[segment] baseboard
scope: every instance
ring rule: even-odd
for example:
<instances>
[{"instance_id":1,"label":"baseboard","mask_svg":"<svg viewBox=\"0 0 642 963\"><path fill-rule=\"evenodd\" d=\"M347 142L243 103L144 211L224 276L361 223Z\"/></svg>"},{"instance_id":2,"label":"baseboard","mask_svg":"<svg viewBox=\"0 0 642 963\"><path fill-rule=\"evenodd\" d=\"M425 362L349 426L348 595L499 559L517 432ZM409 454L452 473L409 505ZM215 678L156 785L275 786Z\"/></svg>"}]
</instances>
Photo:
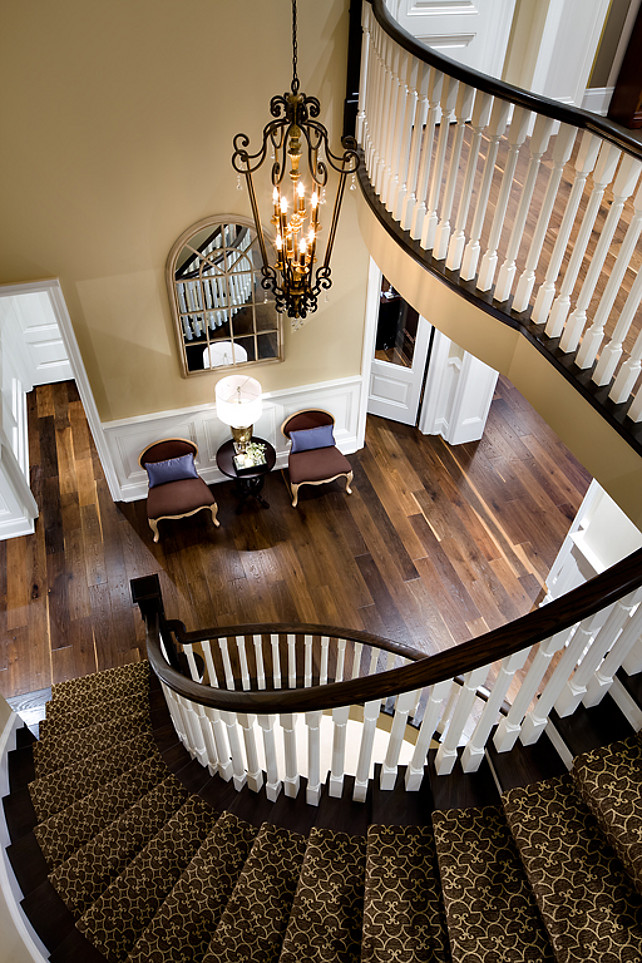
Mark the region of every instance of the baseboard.
<instances>
[{"instance_id":1,"label":"baseboard","mask_svg":"<svg viewBox=\"0 0 642 963\"><path fill-rule=\"evenodd\" d=\"M114 469L119 491L119 500L127 502L145 498L147 494L147 475L138 463L138 455L150 443L168 437L184 437L194 441L198 447L197 469L207 484L215 484L226 480L216 466L216 451L230 436L229 428L218 420L214 403L188 408L154 413L134 418L102 423L101 427ZM363 421L360 417L361 409L365 405L363 379L358 376L330 382L318 383L264 394L263 414L255 426L255 434L267 440L275 447L277 455L276 469L287 465L288 446L280 431L280 426L288 415L305 408L318 407L332 412L336 420L335 435L338 446L344 454L350 454L363 446Z\"/></svg>"},{"instance_id":2,"label":"baseboard","mask_svg":"<svg viewBox=\"0 0 642 963\"><path fill-rule=\"evenodd\" d=\"M582 108L591 112L602 116L606 116L615 87L601 87L599 88L588 88L585 92L582 102Z\"/></svg>"}]
</instances>

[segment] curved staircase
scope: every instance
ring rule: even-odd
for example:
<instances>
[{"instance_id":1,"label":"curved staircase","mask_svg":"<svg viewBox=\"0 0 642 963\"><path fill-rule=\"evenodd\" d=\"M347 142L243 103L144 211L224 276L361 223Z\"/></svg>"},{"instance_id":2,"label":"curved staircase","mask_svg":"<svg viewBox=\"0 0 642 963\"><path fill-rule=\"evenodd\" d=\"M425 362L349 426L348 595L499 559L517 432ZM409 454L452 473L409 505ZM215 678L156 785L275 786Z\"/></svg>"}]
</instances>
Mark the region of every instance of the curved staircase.
<instances>
[{"instance_id":1,"label":"curved staircase","mask_svg":"<svg viewBox=\"0 0 642 963\"><path fill-rule=\"evenodd\" d=\"M159 685L144 662L55 685L38 743L22 731L19 748L10 753L11 794L3 801L13 842L7 851L25 896L22 904L55 961L126 961L130 963L315 962L414 963L418 961L541 961L623 963L642 960L642 738L632 730L617 742L576 756L571 774L562 771L550 778L499 793L487 784L471 808L450 808L448 792L431 794L427 775L419 792L398 794L372 790L365 805L323 796L318 809L282 796L273 804L262 794L237 793L217 776L212 777L177 744ZM481 772L464 777L479 783Z\"/></svg>"}]
</instances>

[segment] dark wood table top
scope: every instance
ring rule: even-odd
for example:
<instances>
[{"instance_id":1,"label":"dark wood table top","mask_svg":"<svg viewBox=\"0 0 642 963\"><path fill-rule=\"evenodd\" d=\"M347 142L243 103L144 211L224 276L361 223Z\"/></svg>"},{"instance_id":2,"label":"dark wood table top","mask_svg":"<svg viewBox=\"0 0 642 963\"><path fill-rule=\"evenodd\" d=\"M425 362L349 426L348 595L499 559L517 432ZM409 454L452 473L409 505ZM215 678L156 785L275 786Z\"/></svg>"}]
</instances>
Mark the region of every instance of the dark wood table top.
<instances>
[{"instance_id":1,"label":"dark wood table top","mask_svg":"<svg viewBox=\"0 0 642 963\"><path fill-rule=\"evenodd\" d=\"M273 469L276 461L276 450L267 440L253 435L251 442L261 444L265 446L266 463L253 469L238 473L233 463L234 449L234 443L232 439L222 445L217 451L216 459L219 470L228 477L235 479L252 479L268 473Z\"/></svg>"}]
</instances>

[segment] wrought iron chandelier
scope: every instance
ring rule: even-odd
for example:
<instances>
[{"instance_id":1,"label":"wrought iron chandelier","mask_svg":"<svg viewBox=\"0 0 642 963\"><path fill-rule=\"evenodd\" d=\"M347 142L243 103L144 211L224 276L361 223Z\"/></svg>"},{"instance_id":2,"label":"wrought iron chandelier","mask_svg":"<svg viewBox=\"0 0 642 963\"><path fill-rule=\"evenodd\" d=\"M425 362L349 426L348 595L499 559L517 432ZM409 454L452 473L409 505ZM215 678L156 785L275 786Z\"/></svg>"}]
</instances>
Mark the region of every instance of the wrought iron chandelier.
<instances>
[{"instance_id":1,"label":"wrought iron chandelier","mask_svg":"<svg viewBox=\"0 0 642 963\"><path fill-rule=\"evenodd\" d=\"M318 119L320 112L320 101L301 92L297 69L297 3L292 0L292 77L290 92L272 97L269 110L273 118L263 129L261 148L255 153L248 152L249 138L241 132L235 136L232 163L236 171L245 177L262 260L262 287L274 293L277 311L287 313L296 328L309 312L316 311L319 293L332 286L330 262L347 175L356 173L359 159L353 138L342 138L343 155L333 154L328 143L328 131ZM264 163L269 154L271 158L272 216L275 238L273 264L268 255L268 245L262 227L253 175ZM321 228L320 207L324 202L330 167L339 174L338 182L323 260L318 264L317 248Z\"/></svg>"}]
</instances>

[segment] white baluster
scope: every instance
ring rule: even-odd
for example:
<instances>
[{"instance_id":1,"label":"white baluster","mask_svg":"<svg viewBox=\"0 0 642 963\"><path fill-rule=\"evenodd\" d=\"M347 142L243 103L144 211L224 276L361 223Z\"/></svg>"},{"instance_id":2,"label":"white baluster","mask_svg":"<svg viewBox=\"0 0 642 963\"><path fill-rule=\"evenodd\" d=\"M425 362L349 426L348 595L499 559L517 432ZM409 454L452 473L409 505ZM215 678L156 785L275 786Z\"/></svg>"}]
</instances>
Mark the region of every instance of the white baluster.
<instances>
[{"instance_id":1,"label":"white baluster","mask_svg":"<svg viewBox=\"0 0 642 963\"><path fill-rule=\"evenodd\" d=\"M439 219L438 210L446 151L450 130L450 124L456 102L459 85L458 81L444 75L440 100L441 114L440 126L435 161L432 170L427 211L421 234L420 243L425 250L432 250Z\"/></svg>"},{"instance_id":2,"label":"white baluster","mask_svg":"<svg viewBox=\"0 0 642 963\"><path fill-rule=\"evenodd\" d=\"M336 708L332 710L333 732L332 761L329 782L329 795L336 798L340 798L342 794L345 770L345 760L347 725L350 706Z\"/></svg>"},{"instance_id":3,"label":"white baluster","mask_svg":"<svg viewBox=\"0 0 642 963\"><path fill-rule=\"evenodd\" d=\"M305 717L308 730L308 768L306 794L306 802L310 805L318 806L321 794L320 761L320 727L322 715L322 711L307 712Z\"/></svg>"},{"instance_id":4,"label":"white baluster","mask_svg":"<svg viewBox=\"0 0 642 963\"><path fill-rule=\"evenodd\" d=\"M453 681L453 683L449 692L447 701L440 718L437 723L436 727L436 731L441 735L445 732L457 700L459 692L459 685Z\"/></svg>"},{"instance_id":5,"label":"white baluster","mask_svg":"<svg viewBox=\"0 0 642 963\"><path fill-rule=\"evenodd\" d=\"M209 773L213 776L219 772L219 762L217 749L212 725L205 711L205 707L197 704L196 709L199 719L199 723L204 739L206 760L204 764L207 766Z\"/></svg>"},{"instance_id":6,"label":"white baluster","mask_svg":"<svg viewBox=\"0 0 642 963\"><path fill-rule=\"evenodd\" d=\"M244 636L236 636L236 642L241 672L242 688L246 691L250 689L250 677Z\"/></svg>"},{"instance_id":7,"label":"white baluster","mask_svg":"<svg viewBox=\"0 0 642 963\"><path fill-rule=\"evenodd\" d=\"M418 696L418 691L411 691L397 695L396 705L385 758L382 766L380 778L380 789L385 790L392 790L395 785L397 775L399 759L409 713Z\"/></svg>"},{"instance_id":8,"label":"white baluster","mask_svg":"<svg viewBox=\"0 0 642 963\"><path fill-rule=\"evenodd\" d=\"M610 400L617 404L624 402L629 398L642 368L642 331L637 337L633 348L628 359L622 364L609 394ZM642 270L639 270L624 308L623 315L627 314L627 326L630 322L628 317L630 312L631 320L637 310L642 294Z\"/></svg>"},{"instance_id":9,"label":"white baluster","mask_svg":"<svg viewBox=\"0 0 642 963\"><path fill-rule=\"evenodd\" d=\"M589 266L575 309L568 318L560 343L560 349L566 352L575 351L587 320L587 311L601 273L626 200L634 190L642 165L639 161L629 155L623 155L619 170L613 187L613 199ZM612 284L609 291L608 284L600 303L593 326L585 335L575 361L576 365L581 368L590 367L594 361L603 336L604 324L617 290ZM622 278L628 264L628 260L623 264L617 259L613 271L617 275L620 271ZM633 227L634 233L637 227L634 223ZM608 303L612 293L611 305ZM638 226L635 242L639 233Z\"/></svg>"},{"instance_id":10,"label":"white baluster","mask_svg":"<svg viewBox=\"0 0 642 963\"><path fill-rule=\"evenodd\" d=\"M262 644L262 635L253 635L253 641L257 674L257 686L259 690L264 690L266 687L265 671Z\"/></svg>"},{"instance_id":11,"label":"white baluster","mask_svg":"<svg viewBox=\"0 0 642 963\"><path fill-rule=\"evenodd\" d=\"M352 679L360 677L360 672L362 652L363 646L361 642L355 642L354 646L351 677Z\"/></svg>"},{"instance_id":12,"label":"white baluster","mask_svg":"<svg viewBox=\"0 0 642 963\"><path fill-rule=\"evenodd\" d=\"M393 214L404 230L409 230L412 224L417 203L417 191L421 153L421 149L428 112L428 91L432 75L429 65L421 63L419 67L419 75L417 89L417 101L414 126L412 131L407 181L405 188L405 196L401 199L401 191L398 210Z\"/></svg>"},{"instance_id":13,"label":"white baluster","mask_svg":"<svg viewBox=\"0 0 642 963\"><path fill-rule=\"evenodd\" d=\"M353 794L353 800L357 802L365 802L367 795L370 770L376 726L380 705L380 699L365 703L363 710L363 721L359 756Z\"/></svg>"},{"instance_id":14,"label":"white baluster","mask_svg":"<svg viewBox=\"0 0 642 963\"><path fill-rule=\"evenodd\" d=\"M480 146L483 131L489 122L493 99L491 95L480 90L476 91L470 127L472 134L463 185L460 196L454 232L449 242L446 266L449 270L457 271L461 266L466 241L465 230L472 196L474 181L480 154Z\"/></svg>"},{"instance_id":15,"label":"white baluster","mask_svg":"<svg viewBox=\"0 0 642 963\"><path fill-rule=\"evenodd\" d=\"M547 321L556 293L556 283L582 197L586 180L594 167L601 144L600 139L586 130L581 139L575 163L575 175L571 191L567 201L560 228L557 235L549 264L546 271L544 283L540 286L533 309L532 320L535 324L542 324ZM547 203L551 200L547 190ZM561 127L558 137L563 133Z\"/></svg>"},{"instance_id":16,"label":"white baluster","mask_svg":"<svg viewBox=\"0 0 642 963\"><path fill-rule=\"evenodd\" d=\"M304 635L304 650L305 654L304 659L304 686L309 688L312 684L313 656L313 637L309 635Z\"/></svg>"},{"instance_id":17,"label":"white baluster","mask_svg":"<svg viewBox=\"0 0 642 963\"><path fill-rule=\"evenodd\" d=\"M472 707L475 701L477 688L484 683L488 675L489 667L483 666L464 674L464 683L460 690L456 706L444 737L438 750L435 760L435 768L438 775L445 775L451 773L457 757L457 749L465 726L468 721Z\"/></svg>"},{"instance_id":18,"label":"white baluster","mask_svg":"<svg viewBox=\"0 0 642 963\"><path fill-rule=\"evenodd\" d=\"M329 638L326 636L321 636L321 649L320 672L319 684L323 686L327 684L328 678L328 664L329 642Z\"/></svg>"},{"instance_id":19,"label":"white baluster","mask_svg":"<svg viewBox=\"0 0 642 963\"><path fill-rule=\"evenodd\" d=\"M363 133L364 162L369 175L371 171L371 160L374 148L374 126L378 94L378 88L380 80L381 65L379 53L377 46L378 40L378 26L374 20L371 21L370 40L368 51L365 115Z\"/></svg>"},{"instance_id":20,"label":"white baluster","mask_svg":"<svg viewBox=\"0 0 642 963\"><path fill-rule=\"evenodd\" d=\"M257 746L256 743L256 731L255 726L257 717L254 715L238 713L238 718L243 734L247 764L247 784L251 791L258 792L261 790L263 783L263 773L260 766Z\"/></svg>"},{"instance_id":21,"label":"white baluster","mask_svg":"<svg viewBox=\"0 0 642 963\"><path fill-rule=\"evenodd\" d=\"M477 771L484 757L485 749L490 733L498 718L503 701L514 677L516 672L523 668L530 649L525 649L506 658L502 661L500 669L492 690L474 730L463 752L461 761L463 772L472 772Z\"/></svg>"},{"instance_id":22,"label":"white baluster","mask_svg":"<svg viewBox=\"0 0 642 963\"><path fill-rule=\"evenodd\" d=\"M282 714L280 719L284 737L285 761L284 792L290 798L295 798L298 793L300 785L300 776L298 771L297 756L297 750L295 726L295 716L292 714Z\"/></svg>"},{"instance_id":23,"label":"white baluster","mask_svg":"<svg viewBox=\"0 0 642 963\"><path fill-rule=\"evenodd\" d=\"M410 232L413 239L419 239L422 233L424 220L426 213L426 197L432 165L432 157L435 128L438 114L440 109L439 104L444 77L442 73L431 67L427 93L428 103L428 108L426 124L422 133L421 150L419 161L419 173L416 196L417 200L413 214L412 226Z\"/></svg>"},{"instance_id":24,"label":"white baluster","mask_svg":"<svg viewBox=\"0 0 642 963\"><path fill-rule=\"evenodd\" d=\"M225 711L221 711L221 717L226 727L227 736L230 748L232 767L232 779L234 787L239 792L246 783L247 779L245 760L243 753L241 741L239 736L237 715L233 712Z\"/></svg>"},{"instance_id":25,"label":"white baluster","mask_svg":"<svg viewBox=\"0 0 642 963\"><path fill-rule=\"evenodd\" d=\"M219 685L211 649L211 640L203 640L202 645L206 666L207 668L208 682L210 686L217 687Z\"/></svg>"},{"instance_id":26,"label":"white baluster","mask_svg":"<svg viewBox=\"0 0 642 963\"><path fill-rule=\"evenodd\" d=\"M455 108L455 118L456 124L452 155L449 161L448 175L446 184L441 218L435 232L433 251L433 257L440 260L446 257L451 231L450 219L453 206L454 196L462 149L465 126L470 116L475 92L474 88L460 83Z\"/></svg>"},{"instance_id":27,"label":"white baluster","mask_svg":"<svg viewBox=\"0 0 642 963\"><path fill-rule=\"evenodd\" d=\"M396 172L392 180L388 197L388 208L396 220L400 220L400 215L404 208L407 192L407 184L416 113L418 104L418 97L417 84L421 66L420 62L413 57L407 55L404 107L399 135L399 152L396 164Z\"/></svg>"},{"instance_id":28,"label":"white baluster","mask_svg":"<svg viewBox=\"0 0 642 963\"><path fill-rule=\"evenodd\" d=\"M368 99L369 88L367 84L369 77L369 61L371 44L370 25L370 9L367 4L362 7L362 40L360 74L358 108L356 123L356 139L363 148L365 137L366 107Z\"/></svg>"},{"instance_id":29,"label":"white baluster","mask_svg":"<svg viewBox=\"0 0 642 963\"><path fill-rule=\"evenodd\" d=\"M219 710L209 707L205 707L205 714L209 721L213 733L218 761L218 770L219 774L225 781L229 781L232 777L233 771L231 757L231 752L227 735L227 730L222 718Z\"/></svg>"},{"instance_id":30,"label":"white baluster","mask_svg":"<svg viewBox=\"0 0 642 963\"><path fill-rule=\"evenodd\" d=\"M639 603L642 599L642 591L638 590L633 596L633 604L629 611L629 618L616 641L593 676L589 681L586 693L582 701L587 708L599 704L612 685L613 678L642 635L642 607Z\"/></svg>"},{"instance_id":31,"label":"white baluster","mask_svg":"<svg viewBox=\"0 0 642 963\"><path fill-rule=\"evenodd\" d=\"M183 651L186 657L192 680L197 682L201 682L201 676L198 669L193 651L193 644L183 644Z\"/></svg>"},{"instance_id":32,"label":"white baluster","mask_svg":"<svg viewBox=\"0 0 642 963\"><path fill-rule=\"evenodd\" d=\"M336 661L335 682L339 682L343 681L345 660L346 640L341 638L337 640L337 654Z\"/></svg>"},{"instance_id":33,"label":"white baluster","mask_svg":"<svg viewBox=\"0 0 642 963\"><path fill-rule=\"evenodd\" d=\"M227 689L231 690L235 690L235 682L230 659L228 647L228 639L223 637L219 639L219 646L222 658Z\"/></svg>"},{"instance_id":34,"label":"white baluster","mask_svg":"<svg viewBox=\"0 0 642 963\"><path fill-rule=\"evenodd\" d=\"M494 174L499 142L505 130L511 105L508 101L496 99L493 104L487 134L489 141L480 190L475 209L471 231L471 235L464 251L460 275L463 280L470 280L475 276L480 254L480 238L488 203L491 186Z\"/></svg>"},{"instance_id":35,"label":"white baluster","mask_svg":"<svg viewBox=\"0 0 642 963\"><path fill-rule=\"evenodd\" d=\"M278 771L276 745L276 741L274 728L275 718L273 715L262 715L258 717L258 722L263 732L263 736L266 762L266 793L268 800L275 801L280 793L282 785L278 775Z\"/></svg>"},{"instance_id":36,"label":"white baluster","mask_svg":"<svg viewBox=\"0 0 642 963\"><path fill-rule=\"evenodd\" d=\"M275 690L281 688L281 672L280 663L279 640L279 635L271 635L270 638L272 654L273 682L273 686Z\"/></svg>"},{"instance_id":37,"label":"white baluster","mask_svg":"<svg viewBox=\"0 0 642 963\"><path fill-rule=\"evenodd\" d=\"M505 752L513 747L519 735L523 719L545 675L553 655L562 648L572 633L573 629L562 631L550 638L539 643L531 665L513 702L508 715L503 718L498 726L493 740L496 748L499 752Z\"/></svg>"},{"instance_id":38,"label":"white baluster","mask_svg":"<svg viewBox=\"0 0 642 963\"><path fill-rule=\"evenodd\" d=\"M398 168L399 156L403 134L402 124L405 117L405 98L407 94L407 83L408 63L411 57L407 52L395 44L393 70L393 88L391 94L391 111L389 119L384 158L384 171L382 179L381 201L388 210L392 206L388 204L390 190L393 177L398 177Z\"/></svg>"},{"instance_id":39,"label":"white baluster","mask_svg":"<svg viewBox=\"0 0 642 963\"><path fill-rule=\"evenodd\" d=\"M291 634L287 635L288 661L288 685L290 689L296 688L297 673L296 658L296 636Z\"/></svg>"},{"instance_id":40,"label":"white baluster","mask_svg":"<svg viewBox=\"0 0 642 963\"><path fill-rule=\"evenodd\" d=\"M429 749L441 714L443 702L454 683L450 680L445 680L432 686L426 708L413 753L411 761L406 770L405 787L407 791L418 791L424 778L424 770Z\"/></svg>"},{"instance_id":41,"label":"white baluster","mask_svg":"<svg viewBox=\"0 0 642 963\"><path fill-rule=\"evenodd\" d=\"M642 633L639 638L628 655L625 659L622 666L627 675L632 676L642 672Z\"/></svg>"},{"instance_id":42,"label":"white baluster","mask_svg":"<svg viewBox=\"0 0 642 963\"><path fill-rule=\"evenodd\" d=\"M369 664L368 675L376 674L377 670L378 660L380 651L377 647L371 646L370 651L370 657Z\"/></svg>"},{"instance_id":43,"label":"white baluster","mask_svg":"<svg viewBox=\"0 0 642 963\"><path fill-rule=\"evenodd\" d=\"M175 730L180 739L181 743L185 744L187 740L186 729L186 725L179 708L176 695L165 683L161 682L161 684L170 716Z\"/></svg>"},{"instance_id":44,"label":"white baluster","mask_svg":"<svg viewBox=\"0 0 642 963\"><path fill-rule=\"evenodd\" d=\"M621 632L635 603L635 592L612 605L606 620L595 636L592 643L575 672L568 682L555 704L555 709L560 716L566 716L574 712L586 693L588 685L593 675L607 653Z\"/></svg>"},{"instance_id":45,"label":"white baluster","mask_svg":"<svg viewBox=\"0 0 642 963\"><path fill-rule=\"evenodd\" d=\"M196 758L202 764L206 764L206 753L203 733L201 729L197 713L194 704L190 701L179 695L178 699L186 724L186 728L188 740L186 747L192 758Z\"/></svg>"},{"instance_id":46,"label":"white baluster","mask_svg":"<svg viewBox=\"0 0 642 963\"><path fill-rule=\"evenodd\" d=\"M642 389L639 389L630 407L627 412L627 417L635 423L642 421Z\"/></svg>"},{"instance_id":47,"label":"white baluster","mask_svg":"<svg viewBox=\"0 0 642 963\"><path fill-rule=\"evenodd\" d=\"M509 148L498 198L496 204L487 248L482 257L477 284L478 290L487 291L492 287L498 258L498 247L505 220L509 197L512 188L519 150L525 138L531 118L531 112L516 106L507 136Z\"/></svg>"},{"instance_id":48,"label":"white baluster","mask_svg":"<svg viewBox=\"0 0 642 963\"><path fill-rule=\"evenodd\" d=\"M642 228L642 186L639 186L634 203L634 213L598 307L593 324L585 336L576 363L580 364L580 354L592 363L600 346L604 333L604 325L609 315L627 269L630 265ZM638 271L610 341L601 351L592 379L598 385L609 384L623 352L623 343L628 333L642 296L642 282Z\"/></svg>"},{"instance_id":49,"label":"white baluster","mask_svg":"<svg viewBox=\"0 0 642 963\"><path fill-rule=\"evenodd\" d=\"M530 154L526 178L521 192L518 209L507 248L506 258L500 268L493 297L498 303L507 300L510 295L516 271L516 261L532 199L542 157L547 150L554 123L553 119L542 115L537 116L529 145Z\"/></svg>"},{"instance_id":50,"label":"white baluster","mask_svg":"<svg viewBox=\"0 0 642 963\"><path fill-rule=\"evenodd\" d=\"M377 91L376 103L372 127L373 143L369 163L370 181L374 185L379 165L385 129L384 122L384 110L387 103L391 79L390 68L387 61L388 39L377 25L376 37L377 41Z\"/></svg>"},{"instance_id":51,"label":"white baluster","mask_svg":"<svg viewBox=\"0 0 642 963\"><path fill-rule=\"evenodd\" d=\"M545 331L550 338L560 337L570 309L570 300L574 288L605 190L612 179L621 153L618 148L607 142L603 141L593 176L593 187L579 231L574 243L569 263L558 295L553 304Z\"/></svg>"}]
</instances>

